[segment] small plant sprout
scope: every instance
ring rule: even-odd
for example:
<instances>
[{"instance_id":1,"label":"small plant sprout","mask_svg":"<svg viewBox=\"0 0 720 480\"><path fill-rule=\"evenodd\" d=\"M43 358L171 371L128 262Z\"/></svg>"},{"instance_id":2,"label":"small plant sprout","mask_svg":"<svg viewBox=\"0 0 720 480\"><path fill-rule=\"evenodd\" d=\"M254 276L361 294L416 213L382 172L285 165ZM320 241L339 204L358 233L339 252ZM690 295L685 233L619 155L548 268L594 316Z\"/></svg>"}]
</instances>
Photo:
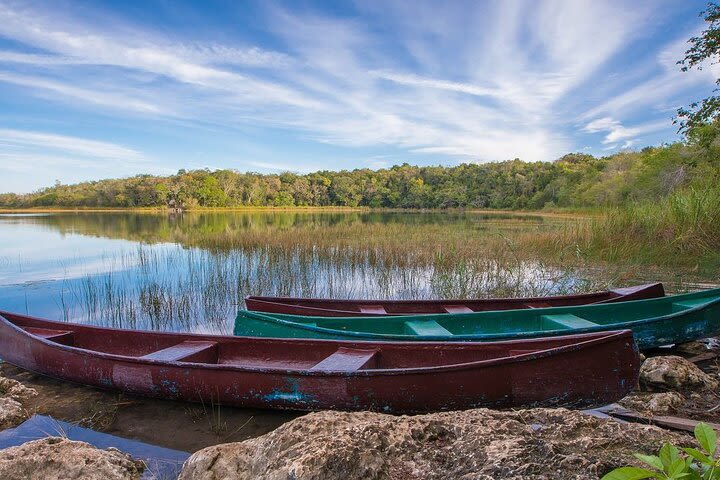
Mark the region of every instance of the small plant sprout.
<instances>
[{"instance_id":1,"label":"small plant sprout","mask_svg":"<svg viewBox=\"0 0 720 480\"><path fill-rule=\"evenodd\" d=\"M678 479L695 480L720 480L720 460L717 456L717 434L710 426L702 422L695 427L694 433L701 450L694 448L685 448L681 450L671 444L666 444L662 447L657 455L648 455L636 454L634 456L651 468L644 468L627 466L616 469L603 476L601 480L636 480L647 479L670 480Z\"/></svg>"}]
</instances>

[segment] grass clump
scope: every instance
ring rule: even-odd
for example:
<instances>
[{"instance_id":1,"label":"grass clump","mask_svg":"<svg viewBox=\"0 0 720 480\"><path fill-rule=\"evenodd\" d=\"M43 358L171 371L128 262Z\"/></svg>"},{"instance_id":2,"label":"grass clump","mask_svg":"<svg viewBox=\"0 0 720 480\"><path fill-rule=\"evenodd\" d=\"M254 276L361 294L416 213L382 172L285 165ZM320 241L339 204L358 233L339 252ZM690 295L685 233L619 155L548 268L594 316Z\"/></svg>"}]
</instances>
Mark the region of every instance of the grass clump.
<instances>
[{"instance_id":1,"label":"grass clump","mask_svg":"<svg viewBox=\"0 0 720 480\"><path fill-rule=\"evenodd\" d=\"M715 188L691 189L675 193L666 199L652 203L639 203L608 211L606 215L591 222L589 228L580 237L579 242L590 254L608 261L635 261L665 265L699 263L701 268L713 268L720 265L720 189Z\"/></svg>"}]
</instances>

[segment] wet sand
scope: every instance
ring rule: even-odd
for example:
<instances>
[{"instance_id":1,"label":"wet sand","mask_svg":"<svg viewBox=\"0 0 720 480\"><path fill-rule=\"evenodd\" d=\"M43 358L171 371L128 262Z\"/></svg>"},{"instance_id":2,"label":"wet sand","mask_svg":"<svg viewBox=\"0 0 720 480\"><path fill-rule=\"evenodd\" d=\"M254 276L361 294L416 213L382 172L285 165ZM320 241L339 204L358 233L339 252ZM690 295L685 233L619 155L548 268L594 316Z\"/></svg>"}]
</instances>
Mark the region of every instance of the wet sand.
<instances>
[{"instance_id":1,"label":"wet sand","mask_svg":"<svg viewBox=\"0 0 720 480\"><path fill-rule=\"evenodd\" d=\"M0 363L0 376L17 380L38 391L38 396L31 399L25 405L30 414L41 414L98 431L172 449L193 452L212 445L240 441L262 435L303 414L302 412L234 408L152 399L106 391L61 381L38 375L5 363Z\"/></svg>"}]
</instances>

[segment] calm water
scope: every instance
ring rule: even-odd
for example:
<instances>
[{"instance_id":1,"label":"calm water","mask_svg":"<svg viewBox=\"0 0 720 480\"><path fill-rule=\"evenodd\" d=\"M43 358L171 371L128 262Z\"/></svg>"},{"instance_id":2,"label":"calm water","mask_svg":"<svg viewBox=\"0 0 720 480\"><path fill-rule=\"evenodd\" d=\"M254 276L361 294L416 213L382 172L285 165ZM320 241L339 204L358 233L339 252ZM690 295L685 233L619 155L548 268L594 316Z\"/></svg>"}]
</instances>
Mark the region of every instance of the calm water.
<instances>
[{"instance_id":1,"label":"calm water","mask_svg":"<svg viewBox=\"0 0 720 480\"><path fill-rule=\"evenodd\" d=\"M472 297L566 293L605 288L609 284L662 280L672 284L679 279L662 272L616 270L580 261L553 263L518 247L518 238L568 226L581 220L525 215L438 213L372 213L224 212L175 215L139 213L77 213L0 215L0 308L44 317L128 328L230 333L236 309L243 307L242 297L251 294L314 296L413 298Z\"/></svg>"}]
</instances>

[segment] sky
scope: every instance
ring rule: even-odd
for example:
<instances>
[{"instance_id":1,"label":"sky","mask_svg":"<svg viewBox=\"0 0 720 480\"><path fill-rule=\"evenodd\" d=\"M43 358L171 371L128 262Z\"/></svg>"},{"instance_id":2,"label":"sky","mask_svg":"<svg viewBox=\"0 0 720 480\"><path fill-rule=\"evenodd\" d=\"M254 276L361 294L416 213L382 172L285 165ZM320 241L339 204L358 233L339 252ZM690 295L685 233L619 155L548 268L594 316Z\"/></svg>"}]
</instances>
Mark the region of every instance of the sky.
<instances>
[{"instance_id":1,"label":"sky","mask_svg":"<svg viewBox=\"0 0 720 480\"><path fill-rule=\"evenodd\" d=\"M143 173L166 175L181 169L220 168L266 173L389 167L396 164L443 165L507 160L550 161L572 151L600 155L678 140L672 118L677 108L709 95L720 72L716 65L683 74L676 63L687 48L687 40L705 28L699 15L705 0L553 0L461 1L381 0L294 1L149 0L124 2L0 0L0 192L29 192L52 184L130 176Z\"/></svg>"}]
</instances>

